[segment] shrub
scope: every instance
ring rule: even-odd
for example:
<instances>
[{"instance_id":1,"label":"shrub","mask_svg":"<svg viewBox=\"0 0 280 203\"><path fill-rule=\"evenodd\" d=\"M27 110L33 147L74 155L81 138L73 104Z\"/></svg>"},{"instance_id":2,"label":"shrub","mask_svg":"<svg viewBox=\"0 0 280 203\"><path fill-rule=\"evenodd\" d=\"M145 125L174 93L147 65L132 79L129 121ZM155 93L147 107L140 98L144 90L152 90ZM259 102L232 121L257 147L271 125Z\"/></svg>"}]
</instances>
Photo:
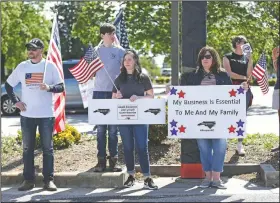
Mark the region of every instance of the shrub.
<instances>
[{"instance_id":1,"label":"shrub","mask_svg":"<svg viewBox=\"0 0 280 203\"><path fill-rule=\"evenodd\" d=\"M149 143L154 144L156 145L161 143L161 142L167 138L168 127L167 123L168 123L167 112L166 114L166 124L150 125L149 126L149 136L148 134L149 139ZM166 113L167 111L168 113L168 108L166 105Z\"/></svg>"},{"instance_id":2,"label":"shrub","mask_svg":"<svg viewBox=\"0 0 280 203\"><path fill-rule=\"evenodd\" d=\"M36 149L40 148L41 144L40 143L40 134L38 133L36 133L35 144L35 149ZM18 129L17 134L16 140L18 144L21 144L22 142L22 133L20 129L19 131Z\"/></svg>"},{"instance_id":3,"label":"shrub","mask_svg":"<svg viewBox=\"0 0 280 203\"><path fill-rule=\"evenodd\" d=\"M276 79L269 79L268 83L269 81L269 86L275 86L276 82Z\"/></svg>"},{"instance_id":4,"label":"shrub","mask_svg":"<svg viewBox=\"0 0 280 203\"><path fill-rule=\"evenodd\" d=\"M78 143L81 137L81 135L77 130L76 128L67 124L66 123L66 128L64 131L57 134L53 135L53 145L54 149L61 149L66 148L70 146L75 143L75 144ZM20 144L22 143L22 133L19 129L16 139L19 145ZM38 132L36 135L36 142L35 147L36 149L40 147L40 135Z\"/></svg>"},{"instance_id":5,"label":"shrub","mask_svg":"<svg viewBox=\"0 0 280 203\"><path fill-rule=\"evenodd\" d=\"M159 77L155 79L155 82L158 84L162 84L171 82L170 81L170 77L162 76L163 77Z\"/></svg>"},{"instance_id":6,"label":"shrub","mask_svg":"<svg viewBox=\"0 0 280 203\"><path fill-rule=\"evenodd\" d=\"M165 83L169 83L170 82L170 78L166 78L165 81Z\"/></svg>"},{"instance_id":7,"label":"shrub","mask_svg":"<svg viewBox=\"0 0 280 203\"><path fill-rule=\"evenodd\" d=\"M275 86L276 82L276 79L270 79L268 80L269 86ZM250 85L253 86L258 86L257 80L256 79L252 79L250 82Z\"/></svg>"}]
</instances>

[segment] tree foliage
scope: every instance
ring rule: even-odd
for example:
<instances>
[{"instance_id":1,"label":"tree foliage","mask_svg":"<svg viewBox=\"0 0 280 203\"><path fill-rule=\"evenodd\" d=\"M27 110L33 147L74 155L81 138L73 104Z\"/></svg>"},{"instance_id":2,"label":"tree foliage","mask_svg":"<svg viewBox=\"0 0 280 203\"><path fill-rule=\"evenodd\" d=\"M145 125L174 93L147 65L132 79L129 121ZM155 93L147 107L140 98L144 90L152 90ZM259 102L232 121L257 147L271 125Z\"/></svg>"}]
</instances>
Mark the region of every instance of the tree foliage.
<instances>
[{"instance_id":1,"label":"tree foliage","mask_svg":"<svg viewBox=\"0 0 280 203\"><path fill-rule=\"evenodd\" d=\"M4 56L6 60L5 67L10 69L15 68L17 64L26 59L26 51L25 44L33 38L40 38L44 41L47 50L49 39L51 26L50 22L45 19L40 12L42 11L44 3L35 3L13 2L1 2L1 33L2 37L1 52Z\"/></svg>"},{"instance_id":2,"label":"tree foliage","mask_svg":"<svg viewBox=\"0 0 280 203\"><path fill-rule=\"evenodd\" d=\"M254 63L257 61L262 51L265 51L268 58L269 67L271 67L271 49L279 43L279 2L251 2L245 5L235 1L226 2L218 1L209 1L207 10L207 44L216 48L221 56L231 51L231 40L233 36L241 34L246 36L253 48L253 55ZM171 2L163 1L125 1L119 3L124 9L124 13L130 46L138 51L141 55L146 56L150 54L154 56L161 54L165 56L165 61L168 62L170 58L171 48ZM63 59L74 58L79 58L83 52L82 47L87 46L89 42L96 46L100 41L99 27L104 22L113 22L117 14L116 2L93 1L77 2L61 2L53 9L58 11L62 51ZM12 68L26 57L24 44L35 36L43 39L47 47L50 34L51 22L45 19L40 13L43 7L44 3L1 2L2 16L2 24L1 28L2 34L2 46L1 50L6 59L6 67Z\"/></svg>"},{"instance_id":3,"label":"tree foliage","mask_svg":"<svg viewBox=\"0 0 280 203\"><path fill-rule=\"evenodd\" d=\"M83 2L72 1L68 2L62 1L56 5L52 8L53 12L56 12L58 16L58 22L60 38L61 46L61 52L63 60L78 58L79 60L84 53L84 48L82 43L80 39L71 35L74 23L76 23L78 15L81 10L81 6L83 5Z\"/></svg>"},{"instance_id":4,"label":"tree foliage","mask_svg":"<svg viewBox=\"0 0 280 203\"><path fill-rule=\"evenodd\" d=\"M256 63L262 52L265 52L268 59L270 69L272 68L271 61L271 52L273 47L278 43L279 37L279 2L252 2L245 6L241 6L239 2L228 2L208 1L207 24L207 44L214 47L219 53L221 57L232 50L231 39L237 35L245 35L253 49L253 55L254 63Z\"/></svg>"},{"instance_id":5,"label":"tree foliage","mask_svg":"<svg viewBox=\"0 0 280 203\"><path fill-rule=\"evenodd\" d=\"M100 36L99 29L100 25L105 22L113 22L113 13L114 15L113 8L114 8L112 2L101 2L93 1L91 2L86 2L82 5L81 10L78 15L77 20L74 24L73 27L72 33L73 37L77 37L81 40L83 44L88 45L86 44L93 43L91 44L96 45L100 42L101 38Z\"/></svg>"},{"instance_id":6,"label":"tree foliage","mask_svg":"<svg viewBox=\"0 0 280 203\"><path fill-rule=\"evenodd\" d=\"M160 75L160 69L155 63L151 57L147 57L143 56L141 58L140 56L140 61L141 67L146 69L149 73L151 76L155 76Z\"/></svg>"}]
</instances>

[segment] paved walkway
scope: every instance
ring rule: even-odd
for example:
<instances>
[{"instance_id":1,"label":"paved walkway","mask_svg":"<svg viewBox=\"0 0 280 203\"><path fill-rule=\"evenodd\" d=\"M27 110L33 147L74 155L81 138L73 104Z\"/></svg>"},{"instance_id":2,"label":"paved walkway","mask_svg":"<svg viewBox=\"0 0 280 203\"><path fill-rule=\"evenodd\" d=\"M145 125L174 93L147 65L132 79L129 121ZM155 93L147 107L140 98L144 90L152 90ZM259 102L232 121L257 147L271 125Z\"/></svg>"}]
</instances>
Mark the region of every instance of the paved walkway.
<instances>
[{"instance_id":1,"label":"paved walkway","mask_svg":"<svg viewBox=\"0 0 280 203\"><path fill-rule=\"evenodd\" d=\"M16 187L8 188L2 188L2 201L8 202L11 201L71 201L117 202L115 201L124 202L128 201L131 202L187 202L191 201L223 202L235 201L242 202L279 202L279 188L266 188L258 185L252 184L246 181L233 178L229 179L225 178L228 189L224 190L211 188L205 189L201 189L197 187L201 180L196 180L192 179L188 180L183 183L175 182L176 178L167 177L163 178L159 178L155 179L155 183L159 186L159 190L154 191L143 189L143 181L139 182L132 188L119 189L109 188L90 189L82 188L60 188L55 192L44 191L40 188L34 188L33 190L25 192L19 192Z\"/></svg>"}]
</instances>

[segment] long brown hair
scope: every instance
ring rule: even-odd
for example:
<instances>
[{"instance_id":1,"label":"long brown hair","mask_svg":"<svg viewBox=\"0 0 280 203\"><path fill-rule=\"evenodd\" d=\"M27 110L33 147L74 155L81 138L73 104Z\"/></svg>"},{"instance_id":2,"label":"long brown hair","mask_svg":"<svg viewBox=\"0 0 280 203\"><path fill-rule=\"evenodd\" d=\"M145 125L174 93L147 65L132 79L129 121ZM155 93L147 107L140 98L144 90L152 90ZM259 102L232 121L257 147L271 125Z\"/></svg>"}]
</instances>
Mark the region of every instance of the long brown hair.
<instances>
[{"instance_id":1,"label":"long brown hair","mask_svg":"<svg viewBox=\"0 0 280 203\"><path fill-rule=\"evenodd\" d=\"M202 65L202 59L206 53L207 51L211 54L212 58L212 63L210 69L211 72L213 73L217 73L221 71L221 61L220 57L218 53L214 48L209 46L204 46L200 51L198 55L197 63L199 67L199 69L204 70L203 66Z\"/></svg>"},{"instance_id":2,"label":"long brown hair","mask_svg":"<svg viewBox=\"0 0 280 203\"><path fill-rule=\"evenodd\" d=\"M124 59L126 55L131 54L132 54L133 58L135 62L135 66L134 68L133 75L139 83L140 82L142 81L142 71L140 63L138 54L134 50L130 49L127 49L123 57L121 69L121 72L119 76L121 82L126 82L127 80L127 71L124 65Z\"/></svg>"}]
</instances>

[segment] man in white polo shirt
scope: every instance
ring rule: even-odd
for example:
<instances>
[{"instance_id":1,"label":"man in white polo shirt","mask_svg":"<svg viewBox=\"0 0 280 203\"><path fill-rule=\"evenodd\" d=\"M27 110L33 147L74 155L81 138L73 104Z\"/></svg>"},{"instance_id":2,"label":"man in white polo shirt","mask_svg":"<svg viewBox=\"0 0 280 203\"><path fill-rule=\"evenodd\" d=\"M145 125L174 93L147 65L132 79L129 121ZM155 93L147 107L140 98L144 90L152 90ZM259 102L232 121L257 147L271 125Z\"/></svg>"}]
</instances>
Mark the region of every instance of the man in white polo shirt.
<instances>
[{"instance_id":1,"label":"man in white polo shirt","mask_svg":"<svg viewBox=\"0 0 280 203\"><path fill-rule=\"evenodd\" d=\"M54 112L53 93L59 93L64 91L64 82L54 64L50 62L47 62L46 71L44 76L44 69L46 61L42 56L44 47L42 40L35 38L26 44L29 59L20 63L8 78L5 84L6 91L14 104L20 110L21 117L20 117L23 145L23 158L24 168L23 172L24 180L18 190L23 191L32 189L35 185L34 151L35 145L35 140L37 127L39 127L40 138L43 154L43 165L44 189L51 191L55 191L57 189L53 181L54 161L53 148L53 133L55 117ZM18 83L21 83L22 91L22 96L20 101L15 95L13 89Z\"/></svg>"}]
</instances>

